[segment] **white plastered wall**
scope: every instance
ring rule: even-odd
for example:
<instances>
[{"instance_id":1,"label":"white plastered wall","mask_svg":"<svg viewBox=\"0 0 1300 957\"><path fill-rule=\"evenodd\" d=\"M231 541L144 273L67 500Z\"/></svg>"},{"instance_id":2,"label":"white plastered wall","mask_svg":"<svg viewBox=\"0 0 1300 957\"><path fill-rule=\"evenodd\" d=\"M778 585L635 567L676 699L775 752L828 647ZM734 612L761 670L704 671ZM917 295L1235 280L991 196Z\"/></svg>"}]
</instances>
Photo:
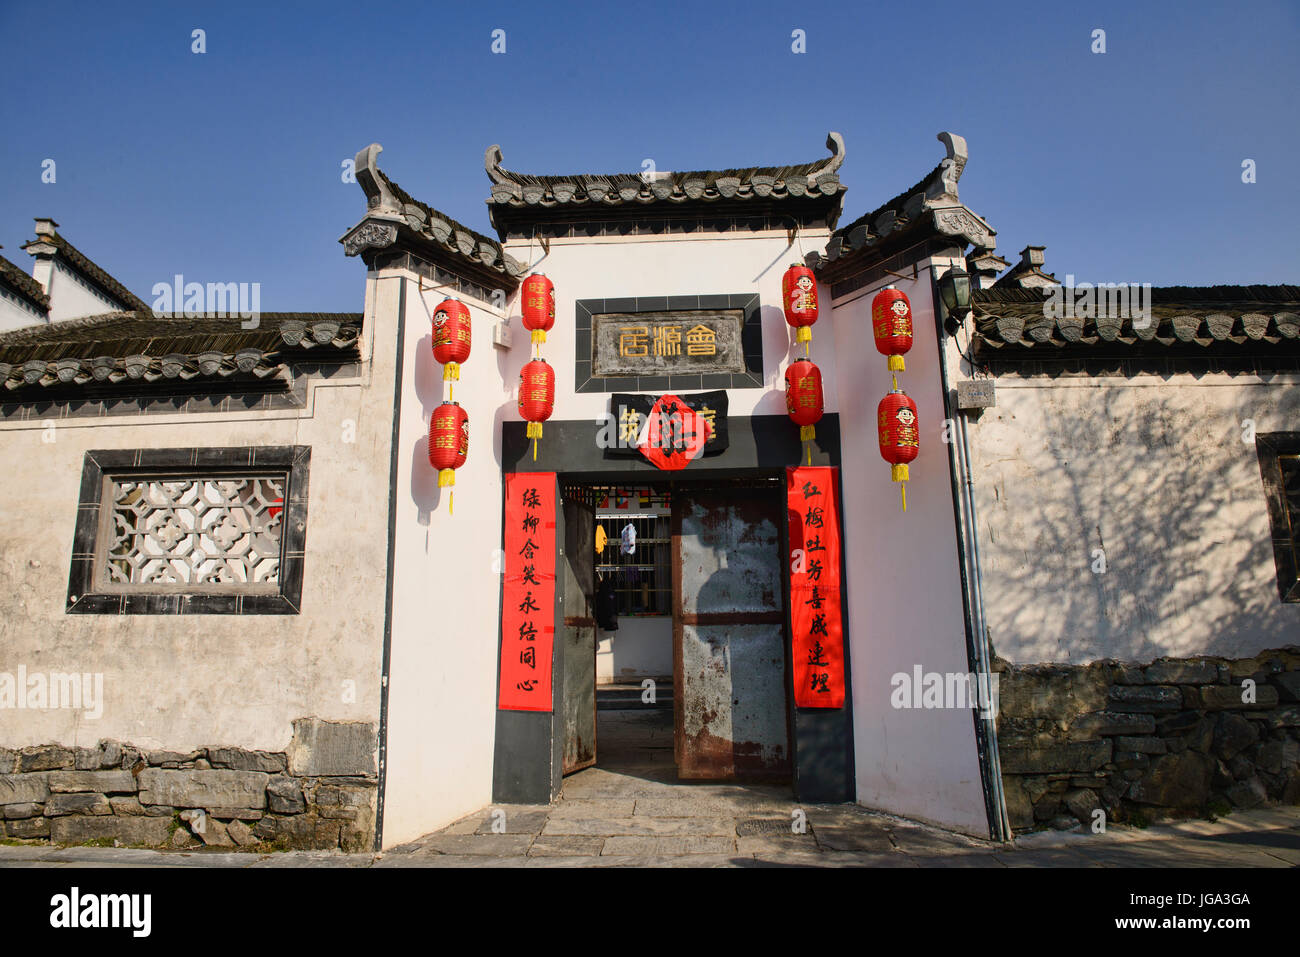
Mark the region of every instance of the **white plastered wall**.
<instances>
[{"instance_id":1,"label":"white plastered wall","mask_svg":"<svg viewBox=\"0 0 1300 957\"><path fill-rule=\"evenodd\" d=\"M841 419L845 539L857 796L862 805L987 837L988 831L972 712L968 709L897 709L891 704L891 677L898 672L911 675L916 664L925 672L968 674L969 669L948 448L942 438L944 416L939 356L929 264L921 262L917 280L883 279L836 300L832 321ZM910 470L906 513L902 512L899 490L879 452L875 409L892 387L885 358L875 350L869 307L876 291L891 282L908 295L913 310L914 340L898 385L917 403L921 449Z\"/></svg>"},{"instance_id":2,"label":"white plastered wall","mask_svg":"<svg viewBox=\"0 0 1300 957\"><path fill-rule=\"evenodd\" d=\"M15 748L39 744L93 747L101 737L178 752L213 745L282 752L290 742L295 717L378 723L385 566L386 495L374 493L387 487L392 393L381 353L379 368L366 368L359 379L309 382L306 409L269 412L123 415L0 422L0 536L0 592L5 598L0 623L0 671L103 673L103 716L92 721L79 709L0 710L0 746ZM267 446L304 445L312 447L304 575L299 615L97 615L64 613L85 451L92 449ZM388 380L388 389L368 387L375 380Z\"/></svg>"},{"instance_id":3,"label":"white plastered wall","mask_svg":"<svg viewBox=\"0 0 1300 957\"><path fill-rule=\"evenodd\" d=\"M1055 662L1078 664L1106 658L1145 663L1159 657L1247 656L1300 641L1300 605L1280 601L1260 464L1251 432L1300 431L1300 376L1172 375L996 378L996 404L969 427L982 561L985 606L994 653L1014 663Z\"/></svg>"}]
</instances>

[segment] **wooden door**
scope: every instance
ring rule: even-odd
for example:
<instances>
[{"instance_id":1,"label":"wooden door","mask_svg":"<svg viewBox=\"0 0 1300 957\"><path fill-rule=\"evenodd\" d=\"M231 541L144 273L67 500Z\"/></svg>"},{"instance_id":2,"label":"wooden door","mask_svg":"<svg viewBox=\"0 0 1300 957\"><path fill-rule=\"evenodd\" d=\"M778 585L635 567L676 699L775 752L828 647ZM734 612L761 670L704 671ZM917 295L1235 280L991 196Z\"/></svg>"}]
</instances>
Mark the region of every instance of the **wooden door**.
<instances>
[{"instance_id":1,"label":"wooden door","mask_svg":"<svg viewBox=\"0 0 1300 957\"><path fill-rule=\"evenodd\" d=\"M594 511L591 505L575 499L564 501L564 557L562 563L562 594L563 626L560 630L563 721L562 773L567 774L594 765L596 761L596 699L595 695L597 634L593 608L595 586Z\"/></svg>"},{"instance_id":2,"label":"wooden door","mask_svg":"<svg viewBox=\"0 0 1300 957\"><path fill-rule=\"evenodd\" d=\"M693 779L789 779L791 773L787 665L780 528L785 508L777 490L753 488L699 489L682 488L673 493L674 607L674 746L678 777Z\"/></svg>"}]
</instances>

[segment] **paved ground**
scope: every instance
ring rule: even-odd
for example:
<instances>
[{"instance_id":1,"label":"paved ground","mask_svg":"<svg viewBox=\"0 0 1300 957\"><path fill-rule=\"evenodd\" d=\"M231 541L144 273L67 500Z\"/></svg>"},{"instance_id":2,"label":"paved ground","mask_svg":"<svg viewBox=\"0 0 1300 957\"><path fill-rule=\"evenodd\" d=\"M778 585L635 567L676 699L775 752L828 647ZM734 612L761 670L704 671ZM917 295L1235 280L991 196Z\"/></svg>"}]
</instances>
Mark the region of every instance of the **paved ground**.
<instances>
[{"instance_id":1,"label":"paved ground","mask_svg":"<svg viewBox=\"0 0 1300 957\"><path fill-rule=\"evenodd\" d=\"M1113 825L1105 834L1049 832L1024 836L1011 845L995 844L844 805L795 805L787 789L676 782L673 770L671 712L601 712L599 730L601 765L566 778L561 800L554 806L485 808L437 832L379 855L347 855L337 852L292 852L267 855L213 851L191 852L79 847L0 847L0 866L188 866L245 867L350 866L357 867L650 866L1095 867L1131 866L1256 867L1300 867L1300 808L1274 808L1238 813L1216 822L1190 821L1138 830Z\"/></svg>"}]
</instances>

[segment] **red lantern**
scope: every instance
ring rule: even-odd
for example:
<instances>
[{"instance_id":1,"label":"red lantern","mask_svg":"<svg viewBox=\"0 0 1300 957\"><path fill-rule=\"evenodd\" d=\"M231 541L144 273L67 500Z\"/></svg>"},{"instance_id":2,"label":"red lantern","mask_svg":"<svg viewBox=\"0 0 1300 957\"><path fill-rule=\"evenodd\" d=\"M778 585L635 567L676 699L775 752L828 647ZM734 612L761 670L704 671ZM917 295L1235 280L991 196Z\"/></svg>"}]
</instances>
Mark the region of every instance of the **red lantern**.
<instances>
[{"instance_id":1,"label":"red lantern","mask_svg":"<svg viewBox=\"0 0 1300 957\"><path fill-rule=\"evenodd\" d=\"M524 364L520 376L518 407L520 414L528 423L526 436L534 440L534 462L537 455L537 440L542 437L542 424L553 414L555 394L555 372L544 359L536 358Z\"/></svg>"},{"instance_id":2,"label":"red lantern","mask_svg":"<svg viewBox=\"0 0 1300 957\"><path fill-rule=\"evenodd\" d=\"M471 319L469 309L457 299L449 298L440 303L434 312L433 319L432 341L433 353L436 361L444 364L444 380L459 380L459 365L469 357L471 349Z\"/></svg>"},{"instance_id":3,"label":"red lantern","mask_svg":"<svg viewBox=\"0 0 1300 957\"><path fill-rule=\"evenodd\" d=\"M522 285L522 316L524 328L531 330L531 342L536 345L546 342L546 332L553 327L555 320L555 300L553 283L543 274L537 273L526 278Z\"/></svg>"},{"instance_id":4,"label":"red lantern","mask_svg":"<svg viewBox=\"0 0 1300 957\"><path fill-rule=\"evenodd\" d=\"M913 326L910 302L906 294L892 286L887 286L878 292L872 302L872 326L877 350L888 357L888 368L891 372L904 371L903 354L910 350L913 340Z\"/></svg>"},{"instance_id":5,"label":"red lantern","mask_svg":"<svg viewBox=\"0 0 1300 957\"><path fill-rule=\"evenodd\" d=\"M455 470L462 466L467 459L469 437L468 413L456 402L444 402L435 409L431 418L428 445L429 462L439 473L439 487L455 487ZM449 512L455 507L453 498Z\"/></svg>"},{"instance_id":6,"label":"red lantern","mask_svg":"<svg viewBox=\"0 0 1300 957\"><path fill-rule=\"evenodd\" d=\"M823 391L820 371L815 364L807 360L798 360L788 366L785 374L787 411L790 417L800 428L800 442L811 441L815 436L815 424L823 415ZM811 449L808 448L808 460L811 465Z\"/></svg>"},{"instance_id":7,"label":"red lantern","mask_svg":"<svg viewBox=\"0 0 1300 957\"><path fill-rule=\"evenodd\" d=\"M784 312L788 324L797 329L796 341L806 345L811 342L811 327L818 319L818 302L816 280L812 270L802 264L790 264L783 277L782 283Z\"/></svg>"},{"instance_id":8,"label":"red lantern","mask_svg":"<svg viewBox=\"0 0 1300 957\"><path fill-rule=\"evenodd\" d=\"M906 483L909 479L909 463L915 459L919 452L919 429L916 404L901 390L894 390L881 401L878 407L879 448L883 459L891 464L891 479L895 482ZM903 510L907 510L905 484L901 486Z\"/></svg>"}]
</instances>

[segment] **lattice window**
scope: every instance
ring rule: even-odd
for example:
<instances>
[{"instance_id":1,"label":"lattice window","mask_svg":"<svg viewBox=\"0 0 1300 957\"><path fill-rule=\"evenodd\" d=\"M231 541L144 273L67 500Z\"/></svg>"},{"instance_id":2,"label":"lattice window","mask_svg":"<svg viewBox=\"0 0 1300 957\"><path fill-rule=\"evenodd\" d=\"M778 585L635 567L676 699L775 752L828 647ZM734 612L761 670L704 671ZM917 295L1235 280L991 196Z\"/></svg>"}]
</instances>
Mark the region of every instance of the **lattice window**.
<instances>
[{"instance_id":1,"label":"lattice window","mask_svg":"<svg viewBox=\"0 0 1300 957\"><path fill-rule=\"evenodd\" d=\"M109 478L107 500L112 504L107 516L103 586L140 585L203 586L278 585L281 556L281 518L283 513L286 478L283 474L239 477L159 479Z\"/></svg>"},{"instance_id":2,"label":"lattice window","mask_svg":"<svg viewBox=\"0 0 1300 957\"><path fill-rule=\"evenodd\" d=\"M300 614L305 564L310 446L260 446L256 447L91 450L85 453L65 611L72 614Z\"/></svg>"}]
</instances>

